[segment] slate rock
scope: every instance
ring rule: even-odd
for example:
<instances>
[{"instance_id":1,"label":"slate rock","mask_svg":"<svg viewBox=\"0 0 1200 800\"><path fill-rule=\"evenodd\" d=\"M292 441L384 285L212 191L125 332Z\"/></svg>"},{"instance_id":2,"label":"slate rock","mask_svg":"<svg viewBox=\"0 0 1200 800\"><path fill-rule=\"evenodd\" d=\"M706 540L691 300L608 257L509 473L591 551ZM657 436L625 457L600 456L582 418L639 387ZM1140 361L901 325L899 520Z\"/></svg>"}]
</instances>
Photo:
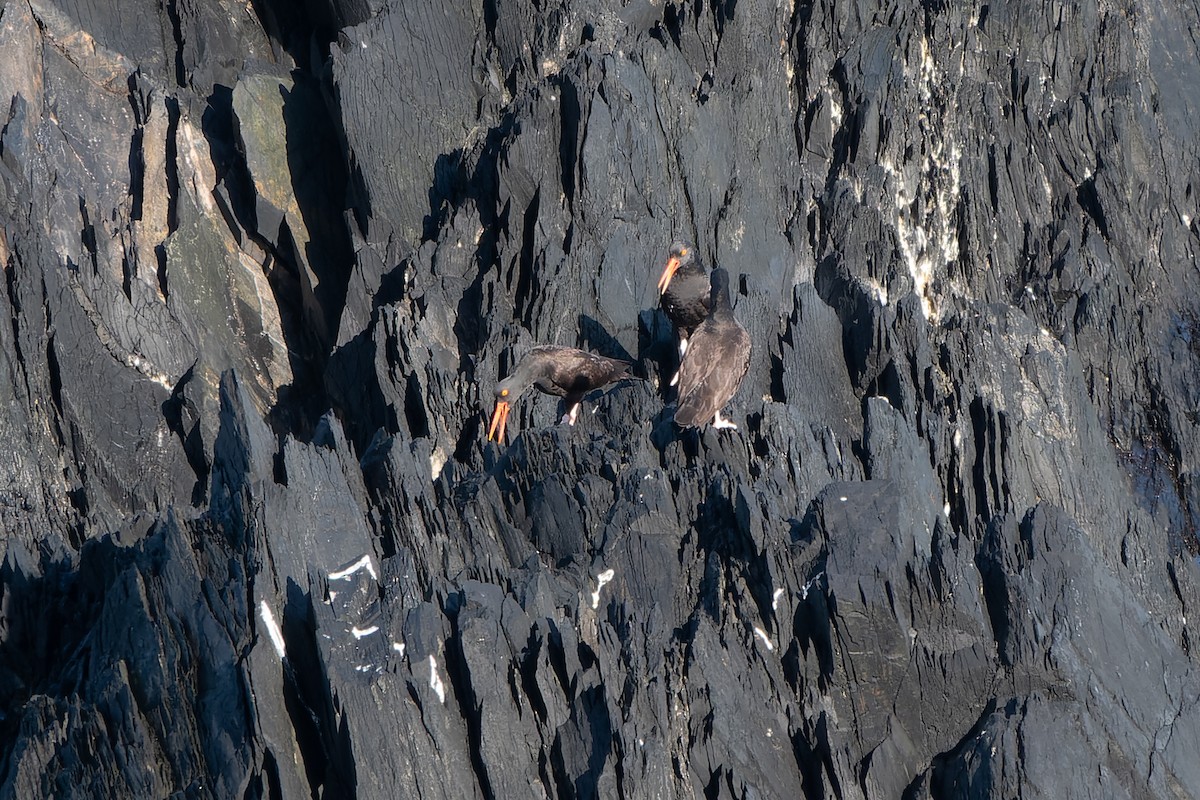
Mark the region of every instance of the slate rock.
<instances>
[{"instance_id":1,"label":"slate rock","mask_svg":"<svg viewBox=\"0 0 1200 800\"><path fill-rule=\"evenodd\" d=\"M0 733L0 796L802 797L1181 797L1200 784L1196 769L1196 339L1192 269L1199 243L1194 10L922 5L629 3L277 3L82 4L58 0L5 6L0 71L0 312ZM732 275L735 313L755 340L749 372L727 411L739 429L681 431L672 423L675 343L653 287L670 242L680 237ZM534 343L573 345L630 361L637 378L588 397L577 426L561 426L557 400L530 393L516 404L507 443L486 442L492 388Z\"/></svg>"}]
</instances>

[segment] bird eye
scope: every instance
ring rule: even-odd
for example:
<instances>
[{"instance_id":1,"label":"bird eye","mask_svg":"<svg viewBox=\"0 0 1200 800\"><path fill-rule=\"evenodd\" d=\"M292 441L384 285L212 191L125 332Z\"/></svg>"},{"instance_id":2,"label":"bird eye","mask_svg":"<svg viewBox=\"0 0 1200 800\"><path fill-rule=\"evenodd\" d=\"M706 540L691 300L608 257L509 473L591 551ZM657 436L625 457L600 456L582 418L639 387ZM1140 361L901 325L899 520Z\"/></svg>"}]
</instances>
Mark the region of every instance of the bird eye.
<instances>
[{"instance_id":1,"label":"bird eye","mask_svg":"<svg viewBox=\"0 0 1200 800\"><path fill-rule=\"evenodd\" d=\"M689 250L687 249L689 248L682 248L680 252L681 255L684 256L688 255Z\"/></svg>"},{"instance_id":2,"label":"bird eye","mask_svg":"<svg viewBox=\"0 0 1200 800\"><path fill-rule=\"evenodd\" d=\"M507 397L509 393L509 389L503 389L500 394L501 394L501 397Z\"/></svg>"}]
</instances>

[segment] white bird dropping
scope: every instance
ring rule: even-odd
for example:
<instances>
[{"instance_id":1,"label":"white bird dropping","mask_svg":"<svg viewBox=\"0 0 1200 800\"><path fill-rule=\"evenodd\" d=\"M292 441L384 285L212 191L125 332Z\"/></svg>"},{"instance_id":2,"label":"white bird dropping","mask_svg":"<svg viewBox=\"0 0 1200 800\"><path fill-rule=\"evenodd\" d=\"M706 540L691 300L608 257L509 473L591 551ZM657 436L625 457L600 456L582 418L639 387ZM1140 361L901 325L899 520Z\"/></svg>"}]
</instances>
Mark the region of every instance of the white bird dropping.
<instances>
[{"instance_id":1,"label":"white bird dropping","mask_svg":"<svg viewBox=\"0 0 1200 800\"><path fill-rule=\"evenodd\" d=\"M281 659L286 656L286 649L282 632L266 600L260 601L260 616L263 622L269 637Z\"/></svg>"},{"instance_id":2,"label":"white bird dropping","mask_svg":"<svg viewBox=\"0 0 1200 800\"><path fill-rule=\"evenodd\" d=\"M600 573L596 576L597 582L597 588L592 594L592 608L597 610L599 603L600 593L602 589L607 583L611 582L615 575L615 571L610 568Z\"/></svg>"}]
</instances>

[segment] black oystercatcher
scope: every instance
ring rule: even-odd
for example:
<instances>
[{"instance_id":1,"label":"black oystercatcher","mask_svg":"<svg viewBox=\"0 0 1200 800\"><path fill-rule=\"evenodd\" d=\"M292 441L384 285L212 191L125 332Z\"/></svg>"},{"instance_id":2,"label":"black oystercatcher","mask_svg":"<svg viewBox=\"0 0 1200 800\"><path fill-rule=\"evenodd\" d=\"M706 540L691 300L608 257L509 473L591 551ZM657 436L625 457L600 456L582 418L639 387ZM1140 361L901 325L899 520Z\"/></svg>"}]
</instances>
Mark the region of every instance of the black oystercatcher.
<instances>
[{"instance_id":1,"label":"black oystercatcher","mask_svg":"<svg viewBox=\"0 0 1200 800\"><path fill-rule=\"evenodd\" d=\"M531 385L544 393L564 398L565 413L561 421L574 425L581 400L587 392L623 378L633 378L628 373L629 363L568 347L553 345L541 345L533 347L506 379L500 382L495 389L496 403L488 433L488 440L503 438L507 418L513 401Z\"/></svg>"},{"instance_id":2,"label":"black oystercatcher","mask_svg":"<svg viewBox=\"0 0 1200 800\"><path fill-rule=\"evenodd\" d=\"M710 306L710 281L706 270L697 258L692 247L676 241L671 247L669 257L658 283L660 295L660 306L675 326L679 340L679 351L681 360L686 353L691 333L707 318Z\"/></svg>"},{"instance_id":3,"label":"black oystercatcher","mask_svg":"<svg viewBox=\"0 0 1200 800\"><path fill-rule=\"evenodd\" d=\"M678 373L678 402L674 417L675 422L683 427L702 426L710 420L715 428L737 428L736 424L721 417L720 411L736 392L748 369L751 346L751 340L746 330L734 317L729 297L727 272L723 269L714 269L711 274L711 311L705 320L695 329Z\"/></svg>"}]
</instances>

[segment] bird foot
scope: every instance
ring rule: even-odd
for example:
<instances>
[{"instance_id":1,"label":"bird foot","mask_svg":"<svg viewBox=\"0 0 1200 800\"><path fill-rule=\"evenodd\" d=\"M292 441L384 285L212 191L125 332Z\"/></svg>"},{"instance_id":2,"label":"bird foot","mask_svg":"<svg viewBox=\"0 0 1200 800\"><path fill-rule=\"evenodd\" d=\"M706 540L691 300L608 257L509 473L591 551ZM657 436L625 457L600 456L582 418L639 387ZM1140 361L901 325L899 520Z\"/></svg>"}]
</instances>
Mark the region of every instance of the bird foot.
<instances>
[{"instance_id":1,"label":"bird foot","mask_svg":"<svg viewBox=\"0 0 1200 800\"><path fill-rule=\"evenodd\" d=\"M732 429L736 430L738 427L733 421L724 419L718 410L715 415L712 424L713 427L717 429Z\"/></svg>"}]
</instances>

